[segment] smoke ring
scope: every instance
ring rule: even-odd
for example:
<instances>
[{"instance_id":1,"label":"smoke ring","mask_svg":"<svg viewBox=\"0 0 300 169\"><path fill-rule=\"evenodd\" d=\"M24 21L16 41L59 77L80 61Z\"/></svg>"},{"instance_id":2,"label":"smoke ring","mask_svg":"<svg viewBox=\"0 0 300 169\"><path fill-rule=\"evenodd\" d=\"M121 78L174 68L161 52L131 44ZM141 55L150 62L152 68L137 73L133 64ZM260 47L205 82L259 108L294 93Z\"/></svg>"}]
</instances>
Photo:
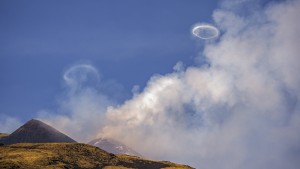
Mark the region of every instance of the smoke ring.
<instances>
[{"instance_id":1,"label":"smoke ring","mask_svg":"<svg viewBox=\"0 0 300 169\"><path fill-rule=\"evenodd\" d=\"M219 36L219 31L215 26L208 24L198 24L194 26L192 30L192 34L197 37L201 39L211 39L215 38Z\"/></svg>"},{"instance_id":2,"label":"smoke ring","mask_svg":"<svg viewBox=\"0 0 300 169\"><path fill-rule=\"evenodd\" d=\"M96 68L90 65L86 64L80 64L82 65L77 65L73 66L66 71L63 76L63 78L66 84L70 86L75 87L81 86L82 83L87 82L91 80L91 77L87 77L91 74L95 81L98 81L100 77L99 78L99 74Z\"/></svg>"}]
</instances>

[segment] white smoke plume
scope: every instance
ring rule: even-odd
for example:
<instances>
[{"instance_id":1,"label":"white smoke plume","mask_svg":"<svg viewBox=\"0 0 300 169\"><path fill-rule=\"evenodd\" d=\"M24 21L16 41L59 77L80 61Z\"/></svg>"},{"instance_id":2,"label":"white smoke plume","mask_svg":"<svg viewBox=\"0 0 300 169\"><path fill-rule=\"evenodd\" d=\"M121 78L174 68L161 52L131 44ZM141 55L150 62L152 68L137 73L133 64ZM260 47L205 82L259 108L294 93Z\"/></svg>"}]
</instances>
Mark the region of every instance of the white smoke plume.
<instances>
[{"instance_id":1,"label":"white smoke plume","mask_svg":"<svg viewBox=\"0 0 300 169\"><path fill-rule=\"evenodd\" d=\"M45 110L41 110L38 114L38 118L65 133L77 141L82 142L86 142L96 138L95 137L100 128L105 124L105 112L108 105L114 105L113 101L106 96L101 90L101 86L100 83L106 83L105 81L101 81L100 76L97 69L93 66L89 64L79 64L72 66L64 72L63 79L66 86L65 91L62 96L59 97L58 102L58 109L53 111Z\"/></svg>"},{"instance_id":2,"label":"white smoke plume","mask_svg":"<svg viewBox=\"0 0 300 169\"><path fill-rule=\"evenodd\" d=\"M108 123L99 133L122 141L146 157L161 160L169 160L192 165L198 168L215 169L264 169L268 168L277 169L287 168L296 169L300 167L300 78L299 74L300 62L300 24L299 19L300 1L287 1L276 4L270 5L252 15L239 15L226 7L215 11L213 15L215 23L220 29L222 33L219 41L207 43L202 54L207 58L208 63L199 67L176 68L175 72L161 76L157 75L152 77L142 92L135 93L134 97L121 105L109 107L106 113Z\"/></svg>"}]
</instances>

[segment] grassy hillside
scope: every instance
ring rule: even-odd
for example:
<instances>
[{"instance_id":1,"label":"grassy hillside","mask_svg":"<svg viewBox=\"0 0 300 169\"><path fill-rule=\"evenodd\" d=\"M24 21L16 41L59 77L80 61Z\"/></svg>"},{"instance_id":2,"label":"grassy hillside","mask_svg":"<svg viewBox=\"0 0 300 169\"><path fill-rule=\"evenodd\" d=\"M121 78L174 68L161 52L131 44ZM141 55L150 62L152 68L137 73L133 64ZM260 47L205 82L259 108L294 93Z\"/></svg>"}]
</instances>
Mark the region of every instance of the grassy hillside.
<instances>
[{"instance_id":1,"label":"grassy hillside","mask_svg":"<svg viewBox=\"0 0 300 169\"><path fill-rule=\"evenodd\" d=\"M16 144L8 146L0 146L0 168L17 168L24 169L28 168L33 169L44 168L42 169L77 168L93 168L116 169L138 168L139 169L155 169L162 168L169 169L176 168L187 169L191 169L191 167L176 164L169 162L159 162L147 160L132 156L122 155L116 155L108 153L96 147L84 144L76 143L34 143L36 144L28 143L23 143L21 144Z\"/></svg>"}]
</instances>

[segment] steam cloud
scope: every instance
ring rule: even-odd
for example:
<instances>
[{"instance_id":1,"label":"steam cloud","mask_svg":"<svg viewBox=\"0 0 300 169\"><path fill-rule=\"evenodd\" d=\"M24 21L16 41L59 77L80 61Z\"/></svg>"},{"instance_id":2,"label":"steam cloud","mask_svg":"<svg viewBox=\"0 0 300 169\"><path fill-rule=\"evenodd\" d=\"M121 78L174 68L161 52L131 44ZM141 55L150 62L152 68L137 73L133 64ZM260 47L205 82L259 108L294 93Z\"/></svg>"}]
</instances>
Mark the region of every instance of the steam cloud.
<instances>
[{"instance_id":1,"label":"steam cloud","mask_svg":"<svg viewBox=\"0 0 300 169\"><path fill-rule=\"evenodd\" d=\"M300 60L299 56L300 50L300 25L298 19L300 8L300 1L288 1L267 7L264 10L253 15L241 16L227 9L216 10L213 15L214 20L223 33L220 41L206 44L203 54L207 57L208 64L200 67L175 68L175 72L161 76L153 76L149 81L143 92L135 94L133 98L118 106L110 106L106 112L108 123L98 135L104 135L121 140L138 151L146 157L168 160L189 164L198 168L217 169L223 168L228 169L264 169L268 168L277 169L287 168L294 169L300 167L300 109L299 105L300 91L300 78L299 74Z\"/></svg>"},{"instance_id":2,"label":"steam cloud","mask_svg":"<svg viewBox=\"0 0 300 169\"><path fill-rule=\"evenodd\" d=\"M68 69L64 74L64 78L67 89L65 96L59 99L60 107L56 112L40 111L39 117L79 141L87 141L94 139L96 135L111 137L123 142L148 158L178 162L188 164L197 168L216 169L264 169L268 168L277 169L287 168L292 169L300 168L300 108L299 104L300 90L300 78L299 74L300 60L299 56L300 50L300 26L298 19L300 8L300 1L288 1L277 4L270 5L252 15L239 15L229 8L227 0L223 8L216 10L213 15L216 26L221 29L222 35L218 41L206 43L202 56L206 57L208 63L199 67L189 67L185 68L181 62L175 65L173 73L153 76L141 93L135 86L133 98L120 105L116 105L111 98L97 87L102 82L96 68L87 64L76 65Z\"/></svg>"},{"instance_id":3,"label":"steam cloud","mask_svg":"<svg viewBox=\"0 0 300 169\"><path fill-rule=\"evenodd\" d=\"M53 111L45 110L41 110L38 114L38 118L60 130L66 133L77 141L86 142L94 139L98 132L100 127L101 129L105 123L105 112L108 105L114 105L114 102L105 95L101 90L100 83L106 83L101 81L100 76L96 68L89 64L79 64L72 66L66 70L63 76L64 82L66 85L66 91L58 100L59 105L57 110Z\"/></svg>"}]
</instances>

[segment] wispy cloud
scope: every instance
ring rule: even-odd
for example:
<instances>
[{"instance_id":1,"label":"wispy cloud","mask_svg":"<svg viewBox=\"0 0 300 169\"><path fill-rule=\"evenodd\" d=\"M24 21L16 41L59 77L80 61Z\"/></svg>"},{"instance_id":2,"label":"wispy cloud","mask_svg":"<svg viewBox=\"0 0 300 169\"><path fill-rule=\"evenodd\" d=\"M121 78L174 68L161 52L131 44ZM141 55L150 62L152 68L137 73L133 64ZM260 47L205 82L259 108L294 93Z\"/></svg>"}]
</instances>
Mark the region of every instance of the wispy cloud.
<instances>
[{"instance_id":1,"label":"wispy cloud","mask_svg":"<svg viewBox=\"0 0 300 169\"><path fill-rule=\"evenodd\" d=\"M10 133L12 132L20 126L21 124L20 120L14 117L9 116L1 114L0 115L1 132L4 133Z\"/></svg>"},{"instance_id":2,"label":"wispy cloud","mask_svg":"<svg viewBox=\"0 0 300 169\"><path fill-rule=\"evenodd\" d=\"M65 71L63 75L64 83L66 85L65 92L62 96L58 98L58 106L57 110L50 111L48 110L41 110L38 114L38 118L52 125L56 128L66 133L77 141L86 142L96 138L95 137L99 129L105 124L105 112L108 105L114 105L112 98L108 98L104 92L102 92L100 83L106 83L105 81L101 81L100 75L98 71L95 67L90 64L77 64L70 67Z\"/></svg>"}]
</instances>

